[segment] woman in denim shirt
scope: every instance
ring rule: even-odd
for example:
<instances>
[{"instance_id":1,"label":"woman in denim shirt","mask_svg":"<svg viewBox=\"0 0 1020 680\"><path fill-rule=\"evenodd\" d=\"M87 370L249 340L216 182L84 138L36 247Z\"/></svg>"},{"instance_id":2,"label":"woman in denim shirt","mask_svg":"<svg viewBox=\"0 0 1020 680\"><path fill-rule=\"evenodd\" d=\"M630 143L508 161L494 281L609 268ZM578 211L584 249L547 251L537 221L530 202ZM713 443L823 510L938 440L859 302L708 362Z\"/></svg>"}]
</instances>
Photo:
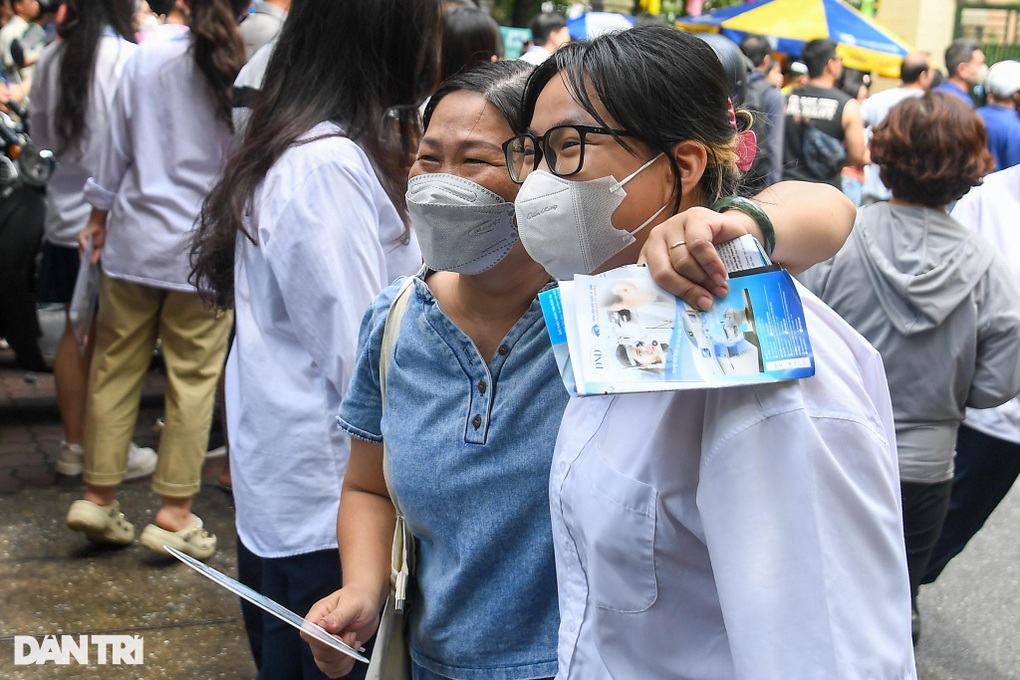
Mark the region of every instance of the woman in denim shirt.
<instances>
[{"instance_id":1,"label":"woman in denim shirt","mask_svg":"<svg viewBox=\"0 0 1020 680\"><path fill-rule=\"evenodd\" d=\"M507 171L502 143L523 129L521 95L529 68L520 62L498 62L451 79L432 98L425 112L425 132L408 185L408 204L427 266L418 275L390 362L384 414L379 383L380 344L388 311L400 285L395 283L375 301L363 320L355 375L340 410L338 425L353 436L351 459L342 494L338 526L345 587L315 605L306 617L358 644L374 634L387 592L394 510L382 474L382 439L387 441L391 483L416 542L416 590L410 610L410 639L415 678L499 679L518 680L556 675L556 634L559 621L547 484L553 447L568 395L560 380L536 295L553 282L518 243L511 202L518 192ZM705 297L726 285L710 278L723 270L710 244L750 232L762 238L754 222L742 213L704 213L691 220L682 215L659 228L646 254L659 270L669 269L661 279L693 302ZM780 234L802 231L795 253L777 246L777 253L807 265L838 249L852 224L853 209L839 193L826 187L797 185L798 207L769 206ZM353 660L312 641L318 666L333 677L348 672ZM667 244L683 238L700 243L701 265L690 255L668 250ZM693 281L677 284L672 267L680 269Z\"/></svg>"}]
</instances>

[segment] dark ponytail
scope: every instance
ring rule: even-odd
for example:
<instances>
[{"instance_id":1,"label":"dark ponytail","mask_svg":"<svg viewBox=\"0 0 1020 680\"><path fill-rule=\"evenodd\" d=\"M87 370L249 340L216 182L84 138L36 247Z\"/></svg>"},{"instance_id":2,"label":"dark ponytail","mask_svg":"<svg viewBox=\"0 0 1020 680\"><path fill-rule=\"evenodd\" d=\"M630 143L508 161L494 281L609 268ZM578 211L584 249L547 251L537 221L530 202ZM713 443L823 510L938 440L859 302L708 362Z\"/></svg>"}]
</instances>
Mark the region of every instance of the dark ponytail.
<instances>
[{"instance_id":1,"label":"dark ponytail","mask_svg":"<svg viewBox=\"0 0 1020 680\"><path fill-rule=\"evenodd\" d=\"M87 119L99 45L103 32L108 26L122 38L134 42L132 23L134 12L134 0L67 0L63 21L59 25L57 30L61 40L61 61L55 118L59 154L73 151L89 131L89 123Z\"/></svg>"},{"instance_id":2,"label":"dark ponytail","mask_svg":"<svg viewBox=\"0 0 1020 680\"><path fill-rule=\"evenodd\" d=\"M224 174L205 200L191 247L191 282L219 306L232 306L234 289L233 266L238 233L256 243L255 235L244 228L244 216L251 208L256 190L276 161L307 132L320 122L332 121L367 154L392 204L406 221L405 194L408 170L413 162L419 136L418 103L436 88L441 28L440 0L295 0L269 61L260 92L256 97L246 133L224 168ZM300 230L297 224L283 226Z\"/></svg>"},{"instance_id":3,"label":"dark ponytail","mask_svg":"<svg viewBox=\"0 0 1020 680\"><path fill-rule=\"evenodd\" d=\"M204 76L209 87L217 117L232 127L232 85L239 71L245 62L246 52L230 0L191 0L187 3L191 11L190 29L194 39L194 55L196 66Z\"/></svg>"}]
</instances>

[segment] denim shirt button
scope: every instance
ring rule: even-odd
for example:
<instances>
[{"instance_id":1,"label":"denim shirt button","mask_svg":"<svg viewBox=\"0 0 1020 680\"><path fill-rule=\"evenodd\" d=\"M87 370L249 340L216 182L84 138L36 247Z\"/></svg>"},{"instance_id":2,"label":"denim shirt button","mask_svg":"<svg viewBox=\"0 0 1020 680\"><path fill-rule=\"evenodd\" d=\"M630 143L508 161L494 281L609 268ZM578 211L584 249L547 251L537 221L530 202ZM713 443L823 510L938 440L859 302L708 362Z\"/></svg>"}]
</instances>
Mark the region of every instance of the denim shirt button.
<instances>
[{"instance_id":1,"label":"denim shirt button","mask_svg":"<svg viewBox=\"0 0 1020 680\"><path fill-rule=\"evenodd\" d=\"M485 381L480 381L478 384L478 389L481 394L485 394L487 386Z\"/></svg>"},{"instance_id":2,"label":"denim shirt button","mask_svg":"<svg viewBox=\"0 0 1020 680\"><path fill-rule=\"evenodd\" d=\"M509 347L505 344L499 346L497 350L499 354L503 356L507 355L509 351Z\"/></svg>"},{"instance_id":3,"label":"denim shirt button","mask_svg":"<svg viewBox=\"0 0 1020 680\"><path fill-rule=\"evenodd\" d=\"M482 419L481 416L477 415L473 418L472 422L472 426L473 425L475 429L479 429L482 423Z\"/></svg>"}]
</instances>

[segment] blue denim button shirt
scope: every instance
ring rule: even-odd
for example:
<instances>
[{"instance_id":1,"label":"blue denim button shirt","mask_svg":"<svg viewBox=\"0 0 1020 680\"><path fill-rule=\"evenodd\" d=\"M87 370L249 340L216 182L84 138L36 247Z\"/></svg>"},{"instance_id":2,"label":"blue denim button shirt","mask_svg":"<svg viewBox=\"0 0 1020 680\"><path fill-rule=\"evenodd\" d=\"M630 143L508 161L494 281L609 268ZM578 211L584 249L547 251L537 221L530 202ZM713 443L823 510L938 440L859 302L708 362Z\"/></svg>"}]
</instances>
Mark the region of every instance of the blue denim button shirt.
<instances>
[{"instance_id":1,"label":"blue denim button shirt","mask_svg":"<svg viewBox=\"0 0 1020 680\"><path fill-rule=\"evenodd\" d=\"M388 372L385 415L382 411L379 384L379 354L385 319L399 286L399 280L378 297L363 319L354 376L340 409L338 425L352 435L375 443L387 439L392 490L416 541L415 591L410 608L412 659L428 670L456 679L517 680L555 675L558 611L548 492L552 452L568 395L561 382L537 298L509 332L492 358L484 361L471 341L445 314L419 274L398 335Z\"/></svg>"}]
</instances>

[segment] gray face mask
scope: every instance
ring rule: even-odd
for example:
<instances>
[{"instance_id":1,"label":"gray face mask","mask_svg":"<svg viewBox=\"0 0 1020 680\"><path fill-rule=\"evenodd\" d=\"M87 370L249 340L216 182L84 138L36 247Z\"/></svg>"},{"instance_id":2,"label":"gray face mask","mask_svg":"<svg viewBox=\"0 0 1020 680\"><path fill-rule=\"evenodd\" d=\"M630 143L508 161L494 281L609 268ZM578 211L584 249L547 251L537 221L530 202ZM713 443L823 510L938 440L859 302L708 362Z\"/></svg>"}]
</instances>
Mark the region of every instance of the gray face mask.
<instances>
[{"instance_id":1,"label":"gray face mask","mask_svg":"<svg viewBox=\"0 0 1020 680\"><path fill-rule=\"evenodd\" d=\"M470 180L447 173L429 173L410 178L406 195L407 206L425 263L430 269L471 275L483 272L498 264L508 253L519 237L514 221L514 204L505 201L497 194Z\"/></svg>"}]
</instances>

